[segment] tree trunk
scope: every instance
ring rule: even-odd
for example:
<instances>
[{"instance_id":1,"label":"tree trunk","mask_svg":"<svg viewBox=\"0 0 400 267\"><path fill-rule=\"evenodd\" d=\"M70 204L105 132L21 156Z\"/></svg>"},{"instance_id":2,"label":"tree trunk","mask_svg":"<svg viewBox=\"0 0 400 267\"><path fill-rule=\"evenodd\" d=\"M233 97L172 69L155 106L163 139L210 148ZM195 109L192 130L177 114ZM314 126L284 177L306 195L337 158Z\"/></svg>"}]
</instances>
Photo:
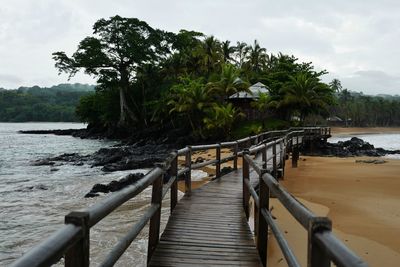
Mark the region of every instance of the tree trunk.
<instances>
[{"instance_id":1,"label":"tree trunk","mask_svg":"<svg viewBox=\"0 0 400 267\"><path fill-rule=\"evenodd\" d=\"M128 124L128 119L129 117L132 121L136 121L137 119L136 117L130 108L127 102L127 95L129 88L129 78L127 72L128 71L121 71L120 90L120 117L118 125L122 127L127 126Z\"/></svg>"}]
</instances>

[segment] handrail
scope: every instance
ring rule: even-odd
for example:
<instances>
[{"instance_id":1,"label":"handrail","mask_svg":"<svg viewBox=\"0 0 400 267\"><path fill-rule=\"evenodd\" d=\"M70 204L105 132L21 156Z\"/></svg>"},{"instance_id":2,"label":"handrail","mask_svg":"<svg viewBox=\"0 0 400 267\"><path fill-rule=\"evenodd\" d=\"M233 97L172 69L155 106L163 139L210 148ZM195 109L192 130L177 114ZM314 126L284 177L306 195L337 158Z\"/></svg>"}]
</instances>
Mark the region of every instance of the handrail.
<instances>
[{"instance_id":1,"label":"handrail","mask_svg":"<svg viewBox=\"0 0 400 267\"><path fill-rule=\"evenodd\" d=\"M276 162L277 153L274 151L272 156L266 157L267 148L271 146L275 150L276 144L293 146L293 138L296 136L296 148L301 144L308 135L314 135L314 130L318 130L317 136L325 136L330 134L330 129L315 127L289 132L283 137L268 143L251 148L243 153L243 204L245 211L247 217L249 196L252 196L254 200L255 220L255 232L258 236L258 247L264 266L266 265L265 248L267 243L266 232L269 226L274 235L289 266L299 266L299 263L281 232L272 218L268 206L270 193L276 197L289 212L308 232L309 237L308 242L308 266L313 267L329 267L332 260L337 266L348 267L352 266L359 267L365 267L367 264L339 240L331 231L331 223L329 219L325 217L318 217L283 188L279 183L276 175L278 166ZM249 175L250 171L249 166L259 175L260 196L258 195L251 184ZM249 154L263 153L263 169L256 162ZM284 155L286 147L281 148L279 152L281 161L279 165L284 165ZM272 158L274 162L273 170L266 170L266 162ZM288 138L292 138L290 142L285 143ZM292 161L295 154L293 149ZM297 167L297 162L292 166ZM298 154L294 160L297 161Z\"/></svg>"},{"instance_id":2,"label":"handrail","mask_svg":"<svg viewBox=\"0 0 400 267\"><path fill-rule=\"evenodd\" d=\"M294 135L311 132L316 128L312 128L302 128L267 132L233 141L215 144L188 146L171 153L163 163L159 164L146 174L142 179L120 191L114 193L84 210L79 212L72 212L66 216L66 224L59 230L38 245L33 248L12 264L12 266L49 266L55 263L63 256L65 257L65 266L72 267L89 266L89 236L90 228L127 201L133 198L152 184L152 198L150 206L139 220L124 237L119 240L104 261L101 266L111 266L116 262L148 222L150 221L148 256L148 262L159 240L161 205L164 198L169 190L171 194L171 212L177 203L177 182L179 177L185 176L185 194L191 194L191 170L212 164L216 166L216 177L219 178L221 174L221 164L233 160L234 169L237 169L237 161L239 156L243 155L244 162L254 162L247 153L254 154L270 147L276 148L276 144L282 144ZM192 164L193 152L206 149L216 149L216 158L202 163ZM234 152L232 156L221 157L221 148L232 148ZM178 160L179 156L185 156L185 164L183 168L178 169ZM275 227L273 231L278 237L280 246L286 242L280 237ZM163 185L163 176L168 174L170 178L167 184ZM276 152L272 156L274 168L277 169ZM250 193L255 197L256 192L248 182ZM255 164L250 164L259 172L263 172L262 168ZM324 245L327 237L316 235ZM285 257L290 263L293 256L285 252ZM250 149L250 151L239 150L239 145L242 145L246 143L245 149ZM323 133L330 133L330 128L324 128ZM279 151L280 159L285 152ZM275 190L271 181L271 191ZM266 212L265 208L260 208L261 212ZM267 156L265 162L272 159ZM258 204L260 200L256 199ZM290 266L298 266L294 264Z\"/></svg>"},{"instance_id":3,"label":"handrail","mask_svg":"<svg viewBox=\"0 0 400 267\"><path fill-rule=\"evenodd\" d=\"M37 267L40 266L50 266L58 262L64 254L67 249L73 244L76 243L81 236L81 228L77 226L71 224L67 224L54 233L47 239L39 244L13 263L12 267L13 266Z\"/></svg>"},{"instance_id":4,"label":"handrail","mask_svg":"<svg viewBox=\"0 0 400 267\"><path fill-rule=\"evenodd\" d=\"M142 179L137 182L131 186L125 188L118 192L118 194L113 194L109 197L102 200L98 202L92 206L87 210L89 214L89 226L92 227L106 216L128 200L134 197L140 193L157 179L163 172L163 170L157 167L152 170Z\"/></svg>"}]
</instances>

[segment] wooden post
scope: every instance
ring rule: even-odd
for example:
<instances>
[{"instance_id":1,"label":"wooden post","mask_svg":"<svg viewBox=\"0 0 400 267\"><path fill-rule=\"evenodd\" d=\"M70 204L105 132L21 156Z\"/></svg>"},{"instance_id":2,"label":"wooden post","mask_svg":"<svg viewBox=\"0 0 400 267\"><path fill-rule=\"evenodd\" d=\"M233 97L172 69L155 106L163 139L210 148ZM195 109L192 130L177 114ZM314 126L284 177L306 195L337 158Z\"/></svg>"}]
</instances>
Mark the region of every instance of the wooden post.
<instances>
[{"instance_id":1,"label":"wooden post","mask_svg":"<svg viewBox=\"0 0 400 267\"><path fill-rule=\"evenodd\" d=\"M299 152L298 141L298 136L297 134L296 143L297 141L296 145L292 145L292 168L297 168L298 164L298 159L299 155L298 157Z\"/></svg>"},{"instance_id":2,"label":"wooden post","mask_svg":"<svg viewBox=\"0 0 400 267\"><path fill-rule=\"evenodd\" d=\"M267 155L267 144L265 144L263 149L262 150L262 160L263 164L262 167L263 169L267 169L267 160L268 162Z\"/></svg>"},{"instance_id":3,"label":"wooden post","mask_svg":"<svg viewBox=\"0 0 400 267\"><path fill-rule=\"evenodd\" d=\"M88 267L90 259L90 252L89 247L90 249L90 228L88 224L89 218L89 212L72 212L65 216L65 224L73 224L82 228L82 235L81 239L71 246L68 250L65 255L65 267Z\"/></svg>"},{"instance_id":4,"label":"wooden post","mask_svg":"<svg viewBox=\"0 0 400 267\"><path fill-rule=\"evenodd\" d=\"M253 203L254 202L254 230L254 234L256 238L258 235L258 230L259 232L258 226L259 214L257 205L255 201L254 199Z\"/></svg>"},{"instance_id":5,"label":"wooden post","mask_svg":"<svg viewBox=\"0 0 400 267\"><path fill-rule=\"evenodd\" d=\"M186 151L185 158L185 166L188 170L185 175L185 194L190 194L191 192L191 164L192 150L190 146L188 146L189 149L187 153Z\"/></svg>"},{"instance_id":6,"label":"wooden post","mask_svg":"<svg viewBox=\"0 0 400 267\"><path fill-rule=\"evenodd\" d=\"M149 231L148 247L147 262L149 263L153 254L154 251L159 241L160 227L161 211L162 197L163 179L163 175L161 175L153 182L152 189L152 195L151 204L158 204L159 206L157 210L151 218L150 220Z\"/></svg>"},{"instance_id":7,"label":"wooden post","mask_svg":"<svg viewBox=\"0 0 400 267\"><path fill-rule=\"evenodd\" d=\"M178 159L178 155L176 155L172 162L169 170L169 174L171 178L176 177L174 182L172 184L170 190L170 212L172 213L178 201L178 165L177 163Z\"/></svg>"},{"instance_id":8,"label":"wooden post","mask_svg":"<svg viewBox=\"0 0 400 267\"><path fill-rule=\"evenodd\" d=\"M285 154L286 146L285 139L284 139L280 142L281 156L281 168L282 170L280 175L283 180L285 168L286 154L285 156L286 152Z\"/></svg>"},{"instance_id":9,"label":"wooden post","mask_svg":"<svg viewBox=\"0 0 400 267\"><path fill-rule=\"evenodd\" d=\"M243 165L242 169L243 173L243 207L246 215L247 221L249 217L249 203L250 193L245 181L246 180L250 182L249 171L249 164L246 160L244 156L249 154L249 150L248 149L244 149L243 154Z\"/></svg>"},{"instance_id":10,"label":"wooden post","mask_svg":"<svg viewBox=\"0 0 400 267\"><path fill-rule=\"evenodd\" d=\"M330 267L330 261L329 257L324 250L319 247L314 238L315 233L323 231L331 231L332 227L332 223L329 218L325 217L314 217L309 221L308 234L308 262L307 267Z\"/></svg>"},{"instance_id":11,"label":"wooden post","mask_svg":"<svg viewBox=\"0 0 400 267\"><path fill-rule=\"evenodd\" d=\"M278 180L277 173L277 156L276 147L277 145L275 141L274 142L272 149L273 147L273 169L272 171L274 178Z\"/></svg>"},{"instance_id":12,"label":"wooden post","mask_svg":"<svg viewBox=\"0 0 400 267\"><path fill-rule=\"evenodd\" d=\"M219 143L218 146L216 148L216 161L217 159L216 168L216 178L220 178L221 174L221 146Z\"/></svg>"},{"instance_id":13,"label":"wooden post","mask_svg":"<svg viewBox=\"0 0 400 267\"><path fill-rule=\"evenodd\" d=\"M257 230L258 234L257 241L257 247L263 267L267 265L267 253L268 233L268 224L262 213L263 208L269 214L269 200L270 194L269 189L267 185L261 177L268 171L264 170L263 169L259 177L259 183L260 187L259 196L259 202Z\"/></svg>"},{"instance_id":14,"label":"wooden post","mask_svg":"<svg viewBox=\"0 0 400 267\"><path fill-rule=\"evenodd\" d=\"M238 143L239 142L235 141L234 150L234 160L233 164L234 170L237 170L238 164L238 150L239 148Z\"/></svg>"}]
</instances>

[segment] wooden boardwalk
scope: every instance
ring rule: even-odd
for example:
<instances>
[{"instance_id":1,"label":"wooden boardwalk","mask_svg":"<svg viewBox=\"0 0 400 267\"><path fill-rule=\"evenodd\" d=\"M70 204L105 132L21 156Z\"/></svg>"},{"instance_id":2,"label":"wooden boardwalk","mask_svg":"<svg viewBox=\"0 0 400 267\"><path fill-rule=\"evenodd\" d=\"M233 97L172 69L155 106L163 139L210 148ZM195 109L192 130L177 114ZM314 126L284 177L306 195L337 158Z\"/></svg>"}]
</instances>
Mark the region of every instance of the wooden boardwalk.
<instances>
[{"instance_id":1,"label":"wooden boardwalk","mask_svg":"<svg viewBox=\"0 0 400 267\"><path fill-rule=\"evenodd\" d=\"M262 266L254 241L253 235L246 220L243 208L242 193L242 171L240 170L228 174L201 187L184 196L179 202L171 215L150 262L150 266Z\"/></svg>"}]
</instances>

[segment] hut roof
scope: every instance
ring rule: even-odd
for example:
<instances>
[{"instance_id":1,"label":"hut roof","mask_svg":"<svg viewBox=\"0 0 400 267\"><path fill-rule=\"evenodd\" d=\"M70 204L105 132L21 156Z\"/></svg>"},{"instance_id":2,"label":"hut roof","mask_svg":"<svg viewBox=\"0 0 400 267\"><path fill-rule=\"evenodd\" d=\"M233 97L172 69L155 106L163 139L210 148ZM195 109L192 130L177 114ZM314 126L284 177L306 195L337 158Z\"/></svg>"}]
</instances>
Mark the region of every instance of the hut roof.
<instances>
[{"instance_id":1,"label":"hut roof","mask_svg":"<svg viewBox=\"0 0 400 267\"><path fill-rule=\"evenodd\" d=\"M267 86L261 83L262 82L258 82L249 87L249 91L251 92L241 91L236 93L230 96L229 95L229 99L236 99L240 98L245 99L243 98L251 99L255 99L259 98L260 93L263 93L268 94L269 91Z\"/></svg>"}]
</instances>

